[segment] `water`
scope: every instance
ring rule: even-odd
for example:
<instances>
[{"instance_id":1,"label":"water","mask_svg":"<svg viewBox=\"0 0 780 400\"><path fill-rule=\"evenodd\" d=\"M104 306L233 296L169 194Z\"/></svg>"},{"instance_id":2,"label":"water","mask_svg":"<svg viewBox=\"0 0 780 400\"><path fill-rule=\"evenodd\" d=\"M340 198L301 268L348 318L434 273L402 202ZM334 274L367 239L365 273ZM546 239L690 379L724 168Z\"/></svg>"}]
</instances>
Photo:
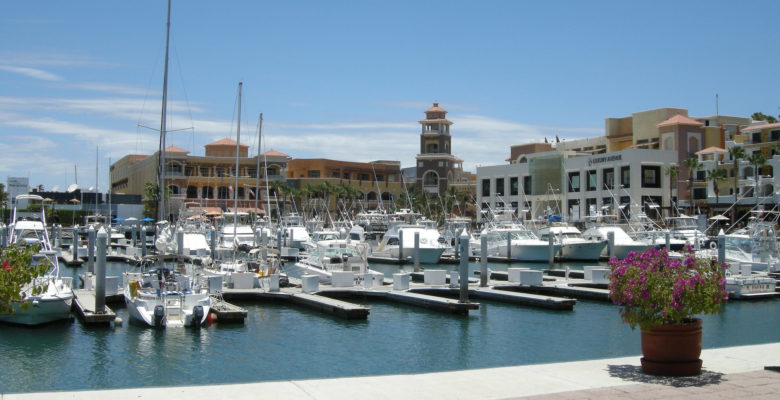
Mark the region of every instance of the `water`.
<instances>
[{"instance_id":1,"label":"water","mask_svg":"<svg viewBox=\"0 0 780 400\"><path fill-rule=\"evenodd\" d=\"M211 325L198 330L186 329L153 330L129 322L126 308L114 307L126 324L115 328L88 328L77 322L64 322L37 328L0 326L0 393L233 383L388 374L405 374L629 356L640 354L640 334L621 322L616 306L600 302L578 301L573 312L557 312L482 301L480 308L466 317L436 313L417 308L378 301L365 301L372 309L367 321L346 321L286 304L239 304L249 311L244 325ZM708 348L776 342L780 340L780 299L766 301L729 303L722 314L704 317L703 347ZM110 264L108 275L119 274L124 268L122 264ZM398 270L399 266L377 265L378 269L388 274ZM506 269L507 265L496 264L491 269ZM82 270L66 269L75 275ZM457 265L446 265L447 269L456 269Z\"/></svg>"}]
</instances>

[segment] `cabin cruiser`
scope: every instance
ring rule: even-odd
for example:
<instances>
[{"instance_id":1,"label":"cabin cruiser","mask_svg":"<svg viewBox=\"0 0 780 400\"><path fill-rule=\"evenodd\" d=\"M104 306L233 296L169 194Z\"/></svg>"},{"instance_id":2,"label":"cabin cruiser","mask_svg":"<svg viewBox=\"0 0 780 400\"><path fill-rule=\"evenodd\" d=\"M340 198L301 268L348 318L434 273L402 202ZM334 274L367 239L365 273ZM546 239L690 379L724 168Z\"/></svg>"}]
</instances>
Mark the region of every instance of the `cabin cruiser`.
<instances>
[{"instance_id":1,"label":"cabin cruiser","mask_svg":"<svg viewBox=\"0 0 780 400\"><path fill-rule=\"evenodd\" d=\"M607 245L607 241L602 241L588 240L584 238L579 230L573 226L553 224L548 226L540 228L538 234L541 240L545 242L549 240L549 236L553 235L554 243L563 245L559 252L559 257L564 260L591 261L599 261L602 252Z\"/></svg>"},{"instance_id":2,"label":"cabin cruiser","mask_svg":"<svg viewBox=\"0 0 780 400\"><path fill-rule=\"evenodd\" d=\"M248 212L234 212L232 213L223 213L223 222L219 232L220 239L219 244L220 247L230 249L243 246L248 248L255 245L255 234L250 221Z\"/></svg>"},{"instance_id":3,"label":"cabin cruiser","mask_svg":"<svg viewBox=\"0 0 780 400\"><path fill-rule=\"evenodd\" d=\"M287 271L301 275L317 275L321 283L328 284L332 282L333 271L346 271L355 273L355 279L362 279L364 274L372 272L369 268L367 259L370 248L367 243L354 242L348 239L337 239L335 240L324 240L317 242L317 246L304 258L293 264L289 264L285 267Z\"/></svg>"},{"instance_id":4,"label":"cabin cruiser","mask_svg":"<svg viewBox=\"0 0 780 400\"><path fill-rule=\"evenodd\" d=\"M444 244L439 242L440 235L437 229L422 225L414 224L400 224L391 222L390 227L373 253L374 257L399 258L399 253L402 251L400 258L407 259L414 257L415 239L415 234L419 234L419 262L423 264L438 264L442 255L447 248Z\"/></svg>"},{"instance_id":5,"label":"cabin cruiser","mask_svg":"<svg viewBox=\"0 0 780 400\"><path fill-rule=\"evenodd\" d=\"M132 319L150 327L199 327L205 322L211 307L211 298L207 287L200 285L196 273L183 275L166 266L171 265L165 261L175 261L175 256L156 256L143 259L141 272L125 272L124 277L125 284L124 291L125 303Z\"/></svg>"},{"instance_id":6,"label":"cabin cruiser","mask_svg":"<svg viewBox=\"0 0 780 400\"><path fill-rule=\"evenodd\" d=\"M279 227L281 231L282 241L281 245L277 244L277 248L287 247L302 250L306 248L304 244L310 240L309 233L305 226L304 226L302 217L295 213L291 213L282 217Z\"/></svg>"},{"instance_id":7,"label":"cabin cruiser","mask_svg":"<svg viewBox=\"0 0 780 400\"><path fill-rule=\"evenodd\" d=\"M652 244L635 240L630 237L621 227L614 225L598 225L594 224L585 231L582 235L586 240L597 241L608 241L608 235L611 231L614 236L614 256L619 259L625 259L629 253L633 251L640 252L652 247ZM602 257L608 257L608 245L602 252Z\"/></svg>"},{"instance_id":8,"label":"cabin cruiser","mask_svg":"<svg viewBox=\"0 0 780 400\"><path fill-rule=\"evenodd\" d=\"M39 216L22 217L15 206L10 224L9 243L25 246L32 246L41 245L38 253L32 257L31 263L47 262L51 267L44 275L22 287L23 302L31 302L32 307L22 312L22 302L12 301L14 313L0 315L0 321L9 323L33 326L64 319L70 318L71 307L74 296L72 290L72 278L61 278L57 255L57 251L53 250L45 226L45 213L43 205L43 198L37 195L20 195L15 198L17 207L21 199L24 202L40 202L41 206ZM35 287L47 286L43 293L35 294Z\"/></svg>"},{"instance_id":9,"label":"cabin cruiser","mask_svg":"<svg viewBox=\"0 0 780 400\"><path fill-rule=\"evenodd\" d=\"M700 230L697 223L697 219L691 216L683 215L676 217L671 217L667 219L668 223L671 227L671 236L677 239L684 240L690 245L697 249L705 247L705 243L709 240L705 233Z\"/></svg>"}]
</instances>

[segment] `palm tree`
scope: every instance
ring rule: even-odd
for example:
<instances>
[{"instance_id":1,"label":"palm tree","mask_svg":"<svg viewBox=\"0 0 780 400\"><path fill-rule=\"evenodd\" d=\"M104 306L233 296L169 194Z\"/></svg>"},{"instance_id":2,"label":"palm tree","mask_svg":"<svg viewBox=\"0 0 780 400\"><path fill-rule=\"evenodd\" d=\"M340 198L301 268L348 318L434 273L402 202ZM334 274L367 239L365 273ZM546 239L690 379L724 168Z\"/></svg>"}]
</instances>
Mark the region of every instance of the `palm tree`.
<instances>
[{"instance_id":1,"label":"palm tree","mask_svg":"<svg viewBox=\"0 0 780 400\"><path fill-rule=\"evenodd\" d=\"M707 180L711 181L713 185L713 190L715 194L716 200L715 206L718 206L719 202L719 188L718 181L725 179L727 175L725 170L718 167L714 169L707 171Z\"/></svg>"},{"instance_id":2,"label":"palm tree","mask_svg":"<svg viewBox=\"0 0 780 400\"><path fill-rule=\"evenodd\" d=\"M745 149L740 146L734 146L729 149L729 153L734 162L733 167L734 184L733 189L735 197L733 198L735 199L734 204L736 205L738 200L739 188L738 184L739 172L739 160L746 157ZM732 208L731 221L732 225L736 222L736 206Z\"/></svg>"},{"instance_id":3,"label":"palm tree","mask_svg":"<svg viewBox=\"0 0 780 400\"><path fill-rule=\"evenodd\" d=\"M282 181L276 180L271 183L271 188L276 196L282 196L282 208L279 212L278 218L281 218L285 211L286 198L291 192L291 188Z\"/></svg>"},{"instance_id":4,"label":"palm tree","mask_svg":"<svg viewBox=\"0 0 780 400\"><path fill-rule=\"evenodd\" d=\"M677 188L677 177L679 174L679 167L676 165L671 165L665 169L665 174L670 177L669 190L670 212L670 216L672 216L673 212L676 208L672 202L672 183L674 183L674 187ZM679 192L678 195L679 197Z\"/></svg>"},{"instance_id":5,"label":"palm tree","mask_svg":"<svg viewBox=\"0 0 780 400\"><path fill-rule=\"evenodd\" d=\"M699 162L697 157L688 157L683 161L683 165L688 168L689 172L689 209L690 207L689 214L693 215L693 198L692 194L693 186L693 180L695 171L703 167L703 165Z\"/></svg>"},{"instance_id":6,"label":"palm tree","mask_svg":"<svg viewBox=\"0 0 780 400\"><path fill-rule=\"evenodd\" d=\"M754 188L753 193L756 199L756 209L759 204L759 187L758 176L759 168L764 165L767 161L765 157L760 151L757 151L748 157L748 161L753 165L754 179Z\"/></svg>"}]
</instances>

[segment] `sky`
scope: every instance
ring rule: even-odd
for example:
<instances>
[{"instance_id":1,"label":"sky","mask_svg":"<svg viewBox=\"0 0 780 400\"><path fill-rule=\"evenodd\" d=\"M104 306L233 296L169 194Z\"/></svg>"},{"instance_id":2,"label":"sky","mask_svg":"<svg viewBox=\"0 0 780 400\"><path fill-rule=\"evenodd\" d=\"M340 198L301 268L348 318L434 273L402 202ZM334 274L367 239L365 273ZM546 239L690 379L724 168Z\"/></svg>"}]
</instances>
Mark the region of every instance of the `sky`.
<instances>
[{"instance_id":1,"label":"sky","mask_svg":"<svg viewBox=\"0 0 780 400\"><path fill-rule=\"evenodd\" d=\"M474 172L478 166L504 164L511 146L550 138L572 139L604 135L604 119L662 107L686 108L692 117L719 114L747 117L757 111L776 116L780 111L780 33L778 1L434 1L214 1L172 1L168 94L167 143L203 156L205 144L237 135L238 83L243 82L241 101L241 142L250 145L250 154L257 153L259 113L263 113L261 152L273 149L297 158L325 158L348 161L399 160L403 167L414 167L424 111L436 101L450 113L453 154L464 160L464 169ZM108 165L129 154L153 154L159 144L160 123L167 4L164 0L63 2L41 0L4 2L0 16L0 183L10 177L29 177L31 186L63 190L77 181L82 188L108 189Z\"/></svg>"}]
</instances>

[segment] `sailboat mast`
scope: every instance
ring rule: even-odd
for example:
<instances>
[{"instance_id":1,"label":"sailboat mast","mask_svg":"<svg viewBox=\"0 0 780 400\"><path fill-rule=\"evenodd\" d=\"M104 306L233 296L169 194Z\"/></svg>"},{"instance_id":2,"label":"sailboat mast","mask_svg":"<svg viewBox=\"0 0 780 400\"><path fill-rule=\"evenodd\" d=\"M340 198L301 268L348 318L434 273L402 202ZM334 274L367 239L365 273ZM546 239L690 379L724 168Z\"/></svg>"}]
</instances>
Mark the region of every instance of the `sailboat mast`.
<instances>
[{"instance_id":1,"label":"sailboat mast","mask_svg":"<svg viewBox=\"0 0 780 400\"><path fill-rule=\"evenodd\" d=\"M99 146L96 146L96 180L94 193L95 195L95 215L99 215L98 206L98 202L99 204L98 197L99 192L98 185L98 176L99 165L98 160L99 150Z\"/></svg>"},{"instance_id":2,"label":"sailboat mast","mask_svg":"<svg viewBox=\"0 0 780 400\"><path fill-rule=\"evenodd\" d=\"M159 176L158 187L158 221L166 220L165 203L165 193L167 192L165 182L165 170L166 164L165 159L166 137L167 99L167 91L169 52L170 20L171 0L168 0L166 31L166 43L164 61L164 70L162 95L160 135L159 161L158 172Z\"/></svg>"},{"instance_id":3,"label":"sailboat mast","mask_svg":"<svg viewBox=\"0 0 780 400\"><path fill-rule=\"evenodd\" d=\"M234 174L235 176L234 193L234 244L237 237L237 226L238 192L239 161L240 149L240 137L241 115L242 82L239 82L238 89L238 94L237 131L236 148L235 167ZM235 251L235 245L234 247L234 253Z\"/></svg>"},{"instance_id":4,"label":"sailboat mast","mask_svg":"<svg viewBox=\"0 0 780 400\"><path fill-rule=\"evenodd\" d=\"M261 142L261 134L262 130L263 114L261 113L259 114L258 129L258 139L257 156L256 173L255 198L255 204L254 206L255 210L255 214L257 214L258 208L258 203L260 192L259 194L260 166Z\"/></svg>"}]
</instances>

